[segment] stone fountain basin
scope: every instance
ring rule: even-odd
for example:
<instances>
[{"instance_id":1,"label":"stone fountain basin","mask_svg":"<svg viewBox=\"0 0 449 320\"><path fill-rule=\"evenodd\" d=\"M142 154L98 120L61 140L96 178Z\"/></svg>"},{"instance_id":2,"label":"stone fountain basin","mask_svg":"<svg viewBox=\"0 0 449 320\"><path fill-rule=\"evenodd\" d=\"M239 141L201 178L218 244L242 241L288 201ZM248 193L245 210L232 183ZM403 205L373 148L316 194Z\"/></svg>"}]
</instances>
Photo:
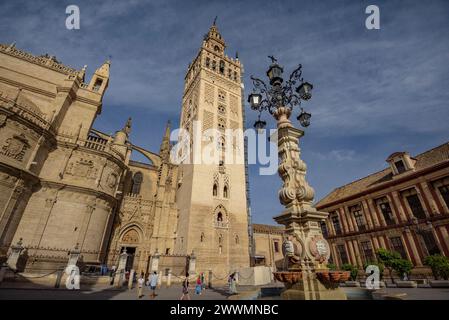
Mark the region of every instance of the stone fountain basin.
<instances>
[{"instance_id":1,"label":"stone fountain basin","mask_svg":"<svg viewBox=\"0 0 449 320\"><path fill-rule=\"evenodd\" d=\"M333 271L325 270L323 271L317 271L316 276L320 281L337 283L344 282L348 281L350 276L350 271ZM302 279L303 275L302 271L283 271L281 272L274 272L273 274L275 279L281 282L286 283L293 284L297 282Z\"/></svg>"}]
</instances>

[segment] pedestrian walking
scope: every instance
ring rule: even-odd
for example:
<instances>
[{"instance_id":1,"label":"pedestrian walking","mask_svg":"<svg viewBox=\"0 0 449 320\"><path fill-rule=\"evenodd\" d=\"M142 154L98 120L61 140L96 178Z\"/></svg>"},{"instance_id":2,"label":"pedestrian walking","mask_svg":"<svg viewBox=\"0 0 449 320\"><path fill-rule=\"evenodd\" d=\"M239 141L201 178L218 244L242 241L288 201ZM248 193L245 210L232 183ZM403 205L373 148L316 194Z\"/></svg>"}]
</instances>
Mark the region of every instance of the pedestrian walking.
<instances>
[{"instance_id":1,"label":"pedestrian walking","mask_svg":"<svg viewBox=\"0 0 449 320\"><path fill-rule=\"evenodd\" d=\"M201 276L202 290L205 290L206 289L206 285L204 272L201 272Z\"/></svg>"},{"instance_id":2,"label":"pedestrian walking","mask_svg":"<svg viewBox=\"0 0 449 320\"><path fill-rule=\"evenodd\" d=\"M229 293L231 294L235 294L236 292L236 284L235 273L233 273L229 276L228 281Z\"/></svg>"},{"instance_id":3,"label":"pedestrian walking","mask_svg":"<svg viewBox=\"0 0 449 320\"><path fill-rule=\"evenodd\" d=\"M144 274L145 273L141 272L140 276L137 282L138 288L138 298L140 299L143 295L143 288L145 281Z\"/></svg>"},{"instance_id":4,"label":"pedestrian walking","mask_svg":"<svg viewBox=\"0 0 449 320\"><path fill-rule=\"evenodd\" d=\"M187 272L184 281L183 279L182 288L182 295L180 299L181 300L190 300L189 289L189 275Z\"/></svg>"},{"instance_id":5,"label":"pedestrian walking","mask_svg":"<svg viewBox=\"0 0 449 320\"><path fill-rule=\"evenodd\" d=\"M149 280L149 284L150 288L152 291L151 297L153 298L157 296L155 292L158 281L158 275L156 271L154 271L153 274L152 273Z\"/></svg>"},{"instance_id":6,"label":"pedestrian walking","mask_svg":"<svg viewBox=\"0 0 449 320\"><path fill-rule=\"evenodd\" d=\"M109 274L110 276L110 285L113 285L116 272L116 267L115 265L113 266L112 267Z\"/></svg>"},{"instance_id":7,"label":"pedestrian walking","mask_svg":"<svg viewBox=\"0 0 449 320\"><path fill-rule=\"evenodd\" d=\"M195 289L195 292L197 295L201 295L202 289L201 275L200 275L197 277Z\"/></svg>"}]
</instances>

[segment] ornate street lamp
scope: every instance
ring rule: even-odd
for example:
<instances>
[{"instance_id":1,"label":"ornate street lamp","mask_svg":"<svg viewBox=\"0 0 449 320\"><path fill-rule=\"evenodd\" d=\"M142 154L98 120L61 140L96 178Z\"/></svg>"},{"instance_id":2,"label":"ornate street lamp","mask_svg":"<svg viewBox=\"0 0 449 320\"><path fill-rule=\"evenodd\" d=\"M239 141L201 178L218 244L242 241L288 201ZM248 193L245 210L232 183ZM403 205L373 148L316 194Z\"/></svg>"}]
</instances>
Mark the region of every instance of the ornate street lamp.
<instances>
[{"instance_id":1,"label":"ornate street lamp","mask_svg":"<svg viewBox=\"0 0 449 320\"><path fill-rule=\"evenodd\" d=\"M300 105L302 100L306 101L310 99L313 86L309 82L305 82L302 77L302 66L300 65L292 72L288 79L284 83L283 74L283 67L279 65L277 61L273 56L268 56L272 61L271 65L266 73L269 79L270 88L261 79L251 76L254 86L254 90L248 97L248 101L252 109L261 113L267 111L276 117L282 107L289 115L293 110L293 108ZM302 117L298 119L305 128L310 124L311 113L302 113ZM258 130L261 126L260 117L254 125Z\"/></svg>"},{"instance_id":2,"label":"ornate street lamp","mask_svg":"<svg viewBox=\"0 0 449 320\"><path fill-rule=\"evenodd\" d=\"M248 102L249 102L251 107L253 110L257 110L258 106L259 106L262 99L262 98L261 94L255 93L251 93L248 97Z\"/></svg>"},{"instance_id":3,"label":"ornate street lamp","mask_svg":"<svg viewBox=\"0 0 449 320\"><path fill-rule=\"evenodd\" d=\"M266 122L260 119L261 115L262 114L259 114L258 119L254 124L254 128L259 132L257 133L262 133L266 126Z\"/></svg>"},{"instance_id":4,"label":"ornate street lamp","mask_svg":"<svg viewBox=\"0 0 449 320\"><path fill-rule=\"evenodd\" d=\"M267 71L267 75L270 81L268 86L260 79L251 76L254 86L254 91L249 96L249 100L252 109L259 112L259 116L254 126L259 131L265 127L266 123L260 119L261 113L267 110L277 121L277 129L279 161L278 172L283 184L278 193L280 202L286 209L273 220L285 226L286 237L283 244L284 260L284 272L274 272L275 278L285 283L286 290L280 295L286 299L346 299L345 293L340 289L333 286L327 286L319 280L332 272L327 268L327 263L330 256L330 246L322 234L320 223L328 217L328 213L317 211L313 205L314 195L314 190L306 180L306 165L300 156L299 139L304 135L304 131L295 128L289 119L295 107L300 107L301 102L310 99L313 86L308 82L303 81L302 77L301 64L294 70L286 81L282 78L283 69L274 57L270 56L272 63ZM307 128L310 124L311 114L302 109L297 118L302 126Z\"/></svg>"},{"instance_id":5,"label":"ornate street lamp","mask_svg":"<svg viewBox=\"0 0 449 320\"><path fill-rule=\"evenodd\" d=\"M304 127L308 127L310 125L310 121L311 115L310 113L305 112L303 108L301 108L301 112L297 118L302 126Z\"/></svg>"},{"instance_id":6,"label":"ornate street lamp","mask_svg":"<svg viewBox=\"0 0 449 320\"><path fill-rule=\"evenodd\" d=\"M309 100L311 97L311 90L313 89L313 85L307 82L303 82L296 90L297 92L303 100Z\"/></svg>"}]
</instances>

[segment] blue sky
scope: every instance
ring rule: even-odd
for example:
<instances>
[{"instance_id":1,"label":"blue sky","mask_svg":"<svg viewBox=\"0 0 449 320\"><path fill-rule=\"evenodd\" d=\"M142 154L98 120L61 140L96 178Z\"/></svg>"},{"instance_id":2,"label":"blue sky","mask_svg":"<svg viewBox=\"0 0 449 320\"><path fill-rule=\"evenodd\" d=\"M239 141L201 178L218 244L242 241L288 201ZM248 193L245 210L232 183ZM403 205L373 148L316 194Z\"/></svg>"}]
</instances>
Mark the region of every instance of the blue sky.
<instances>
[{"instance_id":1,"label":"blue sky","mask_svg":"<svg viewBox=\"0 0 449 320\"><path fill-rule=\"evenodd\" d=\"M184 74L189 63L194 57L215 16L219 15L217 25L228 45L227 55L234 56L237 50L245 68L246 93L251 89L250 74L263 77L269 62L267 55L274 54L288 73L300 62L303 66L303 76L314 85L313 98L304 105L312 114L312 124L301 141L302 155L308 166L308 181L315 189L318 200L334 188L384 168L386 156L396 151L408 151L413 155L448 141L449 99L449 1L279 1L147 1L143 0L101 1L37 1L3 0L0 4L0 43L16 42L16 46L37 55L47 53L54 55L65 64L80 69L84 64L88 65L87 77L110 56L112 61L110 86L104 100L103 112L95 123L96 128L111 133L122 127L129 115L133 117L132 141L154 151L158 150L165 123L169 118L176 127L179 119ZM272 217L282 212L276 194L281 182L278 176L259 176L257 164L249 167L253 222L274 224ZM65 7L70 4L78 4L81 12L81 30L65 29ZM374 3L380 7L380 30L366 30L365 25L365 7ZM247 108L247 125L251 126L257 116ZM268 125L275 126L271 119Z\"/></svg>"}]
</instances>

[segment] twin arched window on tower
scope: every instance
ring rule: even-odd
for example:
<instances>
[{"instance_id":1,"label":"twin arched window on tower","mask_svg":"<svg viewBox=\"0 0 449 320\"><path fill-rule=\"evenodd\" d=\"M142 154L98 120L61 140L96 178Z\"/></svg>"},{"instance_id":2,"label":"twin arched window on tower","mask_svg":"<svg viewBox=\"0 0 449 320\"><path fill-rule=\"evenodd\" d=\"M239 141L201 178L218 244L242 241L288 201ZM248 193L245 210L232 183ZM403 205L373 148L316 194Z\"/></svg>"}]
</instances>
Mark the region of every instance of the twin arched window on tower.
<instances>
[{"instance_id":1,"label":"twin arched window on tower","mask_svg":"<svg viewBox=\"0 0 449 320\"><path fill-rule=\"evenodd\" d=\"M229 188L227 184L225 184L223 190L223 198L229 198ZM213 195L214 197L218 197L218 191L219 187L217 182L214 182L213 187Z\"/></svg>"},{"instance_id":2,"label":"twin arched window on tower","mask_svg":"<svg viewBox=\"0 0 449 320\"><path fill-rule=\"evenodd\" d=\"M141 186L143 180L143 176L141 172L136 172L132 178L132 182L131 191L132 194L140 194Z\"/></svg>"}]
</instances>

